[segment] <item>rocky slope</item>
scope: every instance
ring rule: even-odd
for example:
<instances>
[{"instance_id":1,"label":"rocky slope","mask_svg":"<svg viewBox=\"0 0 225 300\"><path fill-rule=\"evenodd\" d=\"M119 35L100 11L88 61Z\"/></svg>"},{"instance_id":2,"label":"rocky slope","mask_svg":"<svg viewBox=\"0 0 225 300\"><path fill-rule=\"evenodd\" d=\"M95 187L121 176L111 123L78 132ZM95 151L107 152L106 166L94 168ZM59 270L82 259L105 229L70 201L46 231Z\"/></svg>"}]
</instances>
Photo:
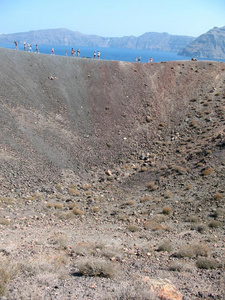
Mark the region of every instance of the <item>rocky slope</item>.
<instances>
[{"instance_id":1,"label":"rocky slope","mask_svg":"<svg viewBox=\"0 0 225 300\"><path fill-rule=\"evenodd\" d=\"M25 42L28 42L33 45L37 44L48 45L69 45L73 46L102 47L132 48L135 49L147 49L155 51L160 51L177 52L184 47L190 43L195 38L186 36L171 35L167 33L158 33L152 32L146 33L138 37L133 36L117 37L103 37L95 35L86 35L76 31L76 32L66 29L50 29L48 30L42 30L11 34L4 34L0 35L0 44L13 44L15 40L21 45Z\"/></svg>"},{"instance_id":2,"label":"rocky slope","mask_svg":"<svg viewBox=\"0 0 225 300\"><path fill-rule=\"evenodd\" d=\"M210 58L221 59L225 59L225 26L220 28L216 27L215 27L199 37L193 41L183 49L179 51L178 55L191 56L202 58Z\"/></svg>"},{"instance_id":3,"label":"rocky slope","mask_svg":"<svg viewBox=\"0 0 225 300\"><path fill-rule=\"evenodd\" d=\"M217 62L195 62L191 61L141 64L52 56L5 49L0 49L0 120L1 124L0 139L0 220L1 240L0 295L9 299L146 299L224 299L224 237L225 131L225 64Z\"/></svg>"}]
</instances>

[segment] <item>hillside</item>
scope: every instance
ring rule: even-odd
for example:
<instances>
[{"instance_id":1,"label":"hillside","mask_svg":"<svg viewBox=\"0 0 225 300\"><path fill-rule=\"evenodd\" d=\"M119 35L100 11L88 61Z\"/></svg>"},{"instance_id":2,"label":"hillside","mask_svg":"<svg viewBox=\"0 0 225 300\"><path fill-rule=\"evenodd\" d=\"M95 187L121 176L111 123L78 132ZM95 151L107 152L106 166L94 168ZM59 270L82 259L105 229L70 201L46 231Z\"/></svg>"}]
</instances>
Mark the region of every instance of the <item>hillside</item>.
<instances>
[{"instance_id":1,"label":"hillside","mask_svg":"<svg viewBox=\"0 0 225 300\"><path fill-rule=\"evenodd\" d=\"M7 300L19 299L125 299L162 299L166 300L187 299L224 299L224 278L225 168L225 88L225 64L217 62L190 61L141 64L45 55L5 49L0 49L0 177L0 223L1 237L0 296L6 295Z\"/></svg>"},{"instance_id":2,"label":"hillside","mask_svg":"<svg viewBox=\"0 0 225 300\"><path fill-rule=\"evenodd\" d=\"M86 35L76 31L77 32L66 29L50 29L46 30L42 30L19 33L9 34L4 34L0 35L0 45L9 44L13 44L15 40L22 46L25 41L33 45L39 44L40 45L68 45L78 47L76 46L99 47L113 47L122 48L143 49L147 49L155 51L165 51L178 53L177 52L181 49L190 43L195 38L187 36L183 36L171 35L167 33L156 33L152 32L146 33L138 37L133 36L117 37L103 37L95 35Z\"/></svg>"},{"instance_id":3,"label":"hillside","mask_svg":"<svg viewBox=\"0 0 225 300\"><path fill-rule=\"evenodd\" d=\"M183 49L179 51L178 55L191 56L202 58L204 58L225 59L225 26L220 28L216 27L215 27L207 32L208 33L203 34L193 41Z\"/></svg>"}]
</instances>

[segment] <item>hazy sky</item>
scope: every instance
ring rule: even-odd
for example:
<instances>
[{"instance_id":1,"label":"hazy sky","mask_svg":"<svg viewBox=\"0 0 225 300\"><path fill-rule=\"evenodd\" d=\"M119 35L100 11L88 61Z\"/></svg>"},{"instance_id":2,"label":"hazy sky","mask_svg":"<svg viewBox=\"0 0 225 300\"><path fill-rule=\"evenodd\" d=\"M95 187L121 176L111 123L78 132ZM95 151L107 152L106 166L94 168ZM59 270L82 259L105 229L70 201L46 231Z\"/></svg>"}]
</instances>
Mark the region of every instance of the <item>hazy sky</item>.
<instances>
[{"instance_id":1,"label":"hazy sky","mask_svg":"<svg viewBox=\"0 0 225 300\"><path fill-rule=\"evenodd\" d=\"M10 33L23 32L32 30L58 28L65 28L87 34L94 34L109 37L119 37L127 35L132 35L139 36L146 32L167 32L171 34L198 36L206 32L215 26L220 27L225 26L225 0L90 0L34 0L0 0L0 33Z\"/></svg>"}]
</instances>

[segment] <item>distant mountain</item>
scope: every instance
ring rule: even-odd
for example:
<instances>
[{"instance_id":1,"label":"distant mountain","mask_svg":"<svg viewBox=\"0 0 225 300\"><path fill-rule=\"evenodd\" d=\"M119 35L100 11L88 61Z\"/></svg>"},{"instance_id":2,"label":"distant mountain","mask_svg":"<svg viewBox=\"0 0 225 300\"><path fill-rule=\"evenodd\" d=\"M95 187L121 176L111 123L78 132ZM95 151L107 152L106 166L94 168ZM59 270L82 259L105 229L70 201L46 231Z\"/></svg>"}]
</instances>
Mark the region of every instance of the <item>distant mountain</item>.
<instances>
[{"instance_id":1,"label":"distant mountain","mask_svg":"<svg viewBox=\"0 0 225 300\"><path fill-rule=\"evenodd\" d=\"M184 49L180 50L178 54L186 56L195 56L201 58L210 58L225 59L225 26L220 28L216 27L210 30L206 33L200 36L189 44Z\"/></svg>"},{"instance_id":2,"label":"distant mountain","mask_svg":"<svg viewBox=\"0 0 225 300\"><path fill-rule=\"evenodd\" d=\"M0 44L13 44L15 39L19 44L23 44L25 42L29 43L32 45L38 44L41 45L64 45L69 46L108 47L128 48L139 49L147 49L155 51L160 51L177 52L184 47L194 40L194 37L187 36L171 35L167 33L158 33L152 32L146 33L138 37L133 36L115 37L103 37L95 35L89 35L83 34L79 32L66 29L50 29L46 30L41 30L10 34L4 34L0 35Z\"/></svg>"}]
</instances>

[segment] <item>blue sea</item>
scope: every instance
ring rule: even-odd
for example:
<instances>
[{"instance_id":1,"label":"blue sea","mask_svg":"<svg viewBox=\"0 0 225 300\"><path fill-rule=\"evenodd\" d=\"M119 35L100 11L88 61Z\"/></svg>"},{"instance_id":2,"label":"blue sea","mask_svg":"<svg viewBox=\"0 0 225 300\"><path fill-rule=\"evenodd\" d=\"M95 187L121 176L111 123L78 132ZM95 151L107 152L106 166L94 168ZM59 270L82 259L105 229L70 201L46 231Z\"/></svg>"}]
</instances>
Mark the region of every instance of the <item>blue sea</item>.
<instances>
[{"instance_id":1,"label":"blue sea","mask_svg":"<svg viewBox=\"0 0 225 300\"><path fill-rule=\"evenodd\" d=\"M147 50L143 50L122 48L92 47L87 47L79 46L74 48L74 50L80 49L80 57L87 58L93 58L94 52L100 51L101 55L100 58L104 60L120 61L135 62L135 58L141 57L141 63L145 63L149 62L151 56L153 58L153 62L172 61L186 60L190 60L192 57L184 56L180 56L175 53L167 52L163 52ZM71 52L72 46L59 46L41 45L37 47L39 48L39 52L43 54L47 54L51 55L51 51L53 46L55 55L65 56L65 51L67 51L67 55L71 57ZM14 45L0 45L0 47L14 49ZM221 61L225 62L225 60L217 59L197 59L200 60L204 60ZM18 45L19 50L24 51L23 45ZM35 46L31 48L35 52Z\"/></svg>"}]
</instances>

